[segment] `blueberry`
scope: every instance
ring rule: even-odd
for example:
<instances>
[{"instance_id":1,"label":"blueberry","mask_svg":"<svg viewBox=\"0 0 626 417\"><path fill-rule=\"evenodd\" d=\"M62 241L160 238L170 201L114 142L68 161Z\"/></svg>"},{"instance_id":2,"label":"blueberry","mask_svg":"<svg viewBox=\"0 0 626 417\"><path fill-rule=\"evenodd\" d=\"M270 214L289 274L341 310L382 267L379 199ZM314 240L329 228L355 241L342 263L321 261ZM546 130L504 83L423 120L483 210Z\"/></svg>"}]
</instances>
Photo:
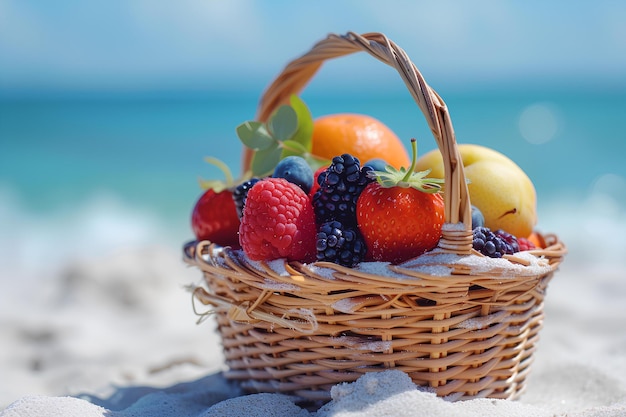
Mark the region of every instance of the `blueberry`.
<instances>
[{"instance_id":1,"label":"blueberry","mask_svg":"<svg viewBox=\"0 0 626 417\"><path fill-rule=\"evenodd\" d=\"M278 178L283 178L290 182L295 184L302 188L304 192L308 194L313 184L313 173L311 168L303 158L298 156L288 156L281 160L277 165L272 176Z\"/></svg>"},{"instance_id":2,"label":"blueberry","mask_svg":"<svg viewBox=\"0 0 626 417\"><path fill-rule=\"evenodd\" d=\"M363 166L366 167L370 167L374 169L372 170L385 172L385 167L389 164L384 160L379 158L375 158L366 162Z\"/></svg>"},{"instance_id":3,"label":"blueberry","mask_svg":"<svg viewBox=\"0 0 626 417\"><path fill-rule=\"evenodd\" d=\"M478 227L483 227L485 222L485 221L484 217L482 213L476 206L472 205L471 207L472 223L472 229L474 229Z\"/></svg>"}]
</instances>

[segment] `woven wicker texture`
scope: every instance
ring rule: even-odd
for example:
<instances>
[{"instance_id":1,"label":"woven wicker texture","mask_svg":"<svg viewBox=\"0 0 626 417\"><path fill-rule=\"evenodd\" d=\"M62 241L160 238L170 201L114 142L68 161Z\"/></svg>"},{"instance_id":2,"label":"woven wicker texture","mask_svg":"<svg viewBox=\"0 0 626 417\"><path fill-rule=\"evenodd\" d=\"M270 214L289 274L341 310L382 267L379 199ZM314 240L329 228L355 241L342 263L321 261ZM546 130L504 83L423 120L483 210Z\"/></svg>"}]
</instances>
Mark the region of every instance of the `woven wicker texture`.
<instances>
[{"instance_id":1,"label":"woven wicker texture","mask_svg":"<svg viewBox=\"0 0 626 417\"><path fill-rule=\"evenodd\" d=\"M184 261L202 270L205 284L194 289L194 301L208 306L200 317L215 314L222 339L228 369L224 374L252 392L280 392L298 395L308 400L328 400L330 388L337 383L354 381L363 374L392 368L404 371L419 385L432 388L437 394L455 400L483 397L514 399L523 392L543 321L543 303L546 290L566 251L556 235L544 235L548 247L496 260L484 257L472 250L470 201L452 124L445 103L429 86L404 51L381 33L359 34L349 33L343 36L330 35L305 54L291 62L267 89L260 102L258 118L264 120L292 94L298 94L326 60L362 51L395 68L402 78L426 120L444 157L445 171L444 201L446 222L438 248L403 264L365 263L355 269L324 262L310 264L250 261L239 251L219 247L208 242L191 242L184 247Z\"/></svg>"}]
</instances>

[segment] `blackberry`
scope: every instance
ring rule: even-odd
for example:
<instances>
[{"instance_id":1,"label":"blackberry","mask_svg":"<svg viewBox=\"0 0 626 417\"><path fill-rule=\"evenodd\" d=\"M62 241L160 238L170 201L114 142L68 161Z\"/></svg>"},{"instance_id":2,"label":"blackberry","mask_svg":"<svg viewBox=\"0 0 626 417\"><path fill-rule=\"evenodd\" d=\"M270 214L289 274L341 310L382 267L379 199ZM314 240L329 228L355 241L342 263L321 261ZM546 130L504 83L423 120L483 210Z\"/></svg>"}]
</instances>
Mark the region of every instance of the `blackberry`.
<instances>
[{"instance_id":1,"label":"blackberry","mask_svg":"<svg viewBox=\"0 0 626 417\"><path fill-rule=\"evenodd\" d=\"M520 248L519 246L518 239L513 235L501 229L497 229L494 233L498 236L504 240L510 245L513 252L511 253L519 252Z\"/></svg>"},{"instance_id":2,"label":"blackberry","mask_svg":"<svg viewBox=\"0 0 626 417\"><path fill-rule=\"evenodd\" d=\"M356 227L345 227L340 221L330 221L322 224L319 228L316 237L316 248L317 252L316 256L318 261L327 261L348 267L352 267L359 263L364 259L366 252L366 247L363 238Z\"/></svg>"},{"instance_id":3,"label":"blackberry","mask_svg":"<svg viewBox=\"0 0 626 417\"><path fill-rule=\"evenodd\" d=\"M366 175L371 168L361 169L359 159L349 154L334 157L331 164L324 173L318 177L320 187L313 197L313 205L318 225L335 219L347 226L356 226L356 203L360 194L367 184L374 181Z\"/></svg>"},{"instance_id":4,"label":"blackberry","mask_svg":"<svg viewBox=\"0 0 626 417\"><path fill-rule=\"evenodd\" d=\"M513 247L503 238L486 227L478 227L473 230L473 248L484 255L494 258L500 258L505 254L512 254L515 252Z\"/></svg>"},{"instance_id":5,"label":"blackberry","mask_svg":"<svg viewBox=\"0 0 626 417\"><path fill-rule=\"evenodd\" d=\"M317 176L315 180L320 187L324 184L325 179L328 172L328 168L325 168L323 171L320 169L321 172L317 173Z\"/></svg>"},{"instance_id":6,"label":"blackberry","mask_svg":"<svg viewBox=\"0 0 626 417\"><path fill-rule=\"evenodd\" d=\"M243 210L248 193L252 186L258 182L259 178L254 177L240 184L233 190L232 195L234 200L237 213L240 219L243 215Z\"/></svg>"}]
</instances>

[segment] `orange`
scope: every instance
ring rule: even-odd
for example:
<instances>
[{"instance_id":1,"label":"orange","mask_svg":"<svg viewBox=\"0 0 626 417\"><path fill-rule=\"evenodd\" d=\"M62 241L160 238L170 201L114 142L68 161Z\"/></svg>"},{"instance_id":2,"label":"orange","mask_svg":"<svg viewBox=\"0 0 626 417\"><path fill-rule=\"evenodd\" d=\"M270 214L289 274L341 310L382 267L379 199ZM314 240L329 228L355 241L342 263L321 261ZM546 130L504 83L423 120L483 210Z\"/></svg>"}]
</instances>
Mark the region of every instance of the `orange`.
<instances>
[{"instance_id":1,"label":"orange","mask_svg":"<svg viewBox=\"0 0 626 417\"><path fill-rule=\"evenodd\" d=\"M544 249L546 248L546 244L544 239L542 235L535 231L534 231L528 236L528 240L534 244L536 248Z\"/></svg>"},{"instance_id":2,"label":"orange","mask_svg":"<svg viewBox=\"0 0 626 417\"><path fill-rule=\"evenodd\" d=\"M407 150L401 141L392 130L380 121L370 116L351 113L338 113L319 117L314 122L312 145L312 154L329 160L336 156L346 153L351 154L359 159L362 164L372 159L378 158L397 168L410 166L410 160Z\"/></svg>"}]
</instances>

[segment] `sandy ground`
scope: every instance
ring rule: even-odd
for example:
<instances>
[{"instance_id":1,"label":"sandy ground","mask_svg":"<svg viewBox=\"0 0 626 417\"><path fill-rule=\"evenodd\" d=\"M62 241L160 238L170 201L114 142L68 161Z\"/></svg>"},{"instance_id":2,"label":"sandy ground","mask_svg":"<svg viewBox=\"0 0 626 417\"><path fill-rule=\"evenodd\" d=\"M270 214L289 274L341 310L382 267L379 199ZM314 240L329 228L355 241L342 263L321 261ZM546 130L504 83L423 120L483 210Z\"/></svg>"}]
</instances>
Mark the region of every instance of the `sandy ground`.
<instances>
[{"instance_id":1,"label":"sandy ground","mask_svg":"<svg viewBox=\"0 0 626 417\"><path fill-rule=\"evenodd\" d=\"M457 403L449 403L417 389L403 373L391 372L365 377L352 384L334 387L332 401L318 410L304 410L289 397L276 394L245 395L219 375L224 361L212 319L197 325L186 286L201 281L199 272L184 265L177 249L165 247L124 248L92 259L83 258L51 268L37 278L22 276L22 285L6 285L1 295L0 338L2 342L0 353L0 416L131 416L176 415L180 416L247 415L306 416L455 415L626 416L626 292L625 267L619 262L598 264L571 253L550 285L546 305L546 318L527 391L520 401L475 400Z\"/></svg>"}]
</instances>

